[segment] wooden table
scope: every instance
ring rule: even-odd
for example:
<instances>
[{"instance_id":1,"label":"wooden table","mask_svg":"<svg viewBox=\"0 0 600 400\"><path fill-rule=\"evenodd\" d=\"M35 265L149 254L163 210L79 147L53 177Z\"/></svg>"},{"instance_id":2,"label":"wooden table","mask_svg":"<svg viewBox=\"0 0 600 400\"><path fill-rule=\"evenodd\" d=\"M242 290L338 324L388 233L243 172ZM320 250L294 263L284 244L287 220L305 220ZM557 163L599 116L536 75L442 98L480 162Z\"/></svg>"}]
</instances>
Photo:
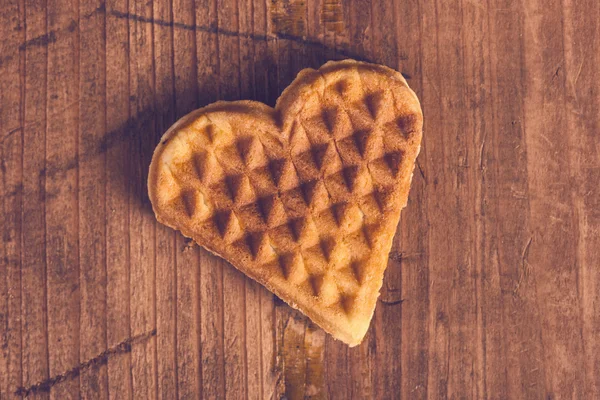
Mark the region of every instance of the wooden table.
<instances>
[{"instance_id":1,"label":"wooden table","mask_svg":"<svg viewBox=\"0 0 600 400\"><path fill-rule=\"evenodd\" d=\"M341 1L129 0L129 4L111 0L1 0L0 31L0 397L65 398L245 398L465 398L600 399L600 81L600 6L598 0L446 1L403 0ZM299 70L346 56L376 62L401 70L422 101L425 118L424 141L407 207L403 213L372 326L362 345L352 349L328 336L253 281L155 221L146 194L146 177L151 154L161 134L181 115L216 100L257 99L271 105Z\"/></svg>"}]
</instances>

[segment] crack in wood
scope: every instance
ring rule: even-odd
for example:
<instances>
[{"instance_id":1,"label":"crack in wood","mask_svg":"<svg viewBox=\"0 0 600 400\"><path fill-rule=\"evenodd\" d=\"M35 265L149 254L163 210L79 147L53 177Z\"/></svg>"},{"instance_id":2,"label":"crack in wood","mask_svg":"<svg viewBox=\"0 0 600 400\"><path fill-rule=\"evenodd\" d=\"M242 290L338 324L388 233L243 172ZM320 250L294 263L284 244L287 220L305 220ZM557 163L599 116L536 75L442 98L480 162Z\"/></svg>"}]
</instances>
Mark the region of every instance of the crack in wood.
<instances>
[{"instance_id":1,"label":"crack in wood","mask_svg":"<svg viewBox=\"0 0 600 400\"><path fill-rule=\"evenodd\" d=\"M47 33L31 39L23 43L18 47L19 51L22 51L29 47L43 47L47 46L51 43L57 42L56 31L51 31Z\"/></svg>"},{"instance_id":2,"label":"crack in wood","mask_svg":"<svg viewBox=\"0 0 600 400\"><path fill-rule=\"evenodd\" d=\"M392 306L400 304L404 302L406 300L404 299L391 300L379 299L379 302L384 305L388 306Z\"/></svg>"},{"instance_id":3,"label":"crack in wood","mask_svg":"<svg viewBox=\"0 0 600 400\"><path fill-rule=\"evenodd\" d=\"M78 376L84 371L92 367L102 365L107 363L109 356L130 352L133 344L139 344L153 337L157 334L157 329L131 337L123 341L94 357L63 373L26 387L18 387L14 393L15 395L25 397L31 394L42 392L49 392L53 386Z\"/></svg>"}]
</instances>

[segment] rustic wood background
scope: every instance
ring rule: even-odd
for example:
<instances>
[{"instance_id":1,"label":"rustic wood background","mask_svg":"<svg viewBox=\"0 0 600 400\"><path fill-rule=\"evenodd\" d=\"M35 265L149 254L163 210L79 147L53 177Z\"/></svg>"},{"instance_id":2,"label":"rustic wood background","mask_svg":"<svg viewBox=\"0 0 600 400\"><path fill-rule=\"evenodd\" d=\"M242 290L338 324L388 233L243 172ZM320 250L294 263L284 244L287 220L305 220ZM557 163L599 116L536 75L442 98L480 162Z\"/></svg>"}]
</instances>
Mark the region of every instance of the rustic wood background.
<instances>
[{"instance_id":1,"label":"rustic wood background","mask_svg":"<svg viewBox=\"0 0 600 400\"><path fill-rule=\"evenodd\" d=\"M435 0L315 0L128 0L0 0L0 331L0 397L62 398L257 398L456 398L599 399L600 393L600 9L598 0ZM186 241L181 235L155 222L146 193L147 166L159 137L179 116L216 100L255 99L271 104L300 69L347 57L379 62L402 71L422 101L426 129L408 206L403 212L381 295L369 333L361 346L352 349L334 340L234 268Z\"/></svg>"}]
</instances>

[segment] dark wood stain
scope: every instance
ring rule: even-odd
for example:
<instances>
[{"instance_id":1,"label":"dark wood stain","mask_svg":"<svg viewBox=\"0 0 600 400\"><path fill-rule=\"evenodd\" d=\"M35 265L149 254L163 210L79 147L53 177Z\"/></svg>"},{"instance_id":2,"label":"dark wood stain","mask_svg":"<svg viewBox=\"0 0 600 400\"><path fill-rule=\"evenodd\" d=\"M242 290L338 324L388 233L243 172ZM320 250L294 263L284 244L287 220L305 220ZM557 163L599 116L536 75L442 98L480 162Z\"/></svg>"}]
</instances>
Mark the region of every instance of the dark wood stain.
<instances>
[{"instance_id":1,"label":"dark wood stain","mask_svg":"<svg viewBox=\"0 0 600 400\"><path fill-rule=\"evenodd\" d=\"M486 3L412 0L302 1L172 0L117 0L43 1L6 0L0 13L0 383L0 398L209 398L295 399L310 398L600 398L600 302L600 212L600 154L598 144L600 95L600 4L594 0L556 2L492 0ZM256 283L153 219L145 184L152 151L165 130L185 113L217 100L255 99L271 105L300 69L347 57L382 63L402 72L419 96L425 113L425 133L407 208L403 211L372 325L363 343L352 349L336 341Z\"/></svg>"},{"instance_id":2,"label":"dark wood stain","mask_svg":"<svg viewBox=\"0 0 600 400\"><path fill-rule=\"evenodd\" d=\"M344 16L343 2L340 0L324 0L321 13L321 22L325 29L326 33L337 34L343 35L345 31Z\"/></svg>"},{"instance_id":3,"label":"dark wood stain","mask_svg":"<svg viewBox=\"0 0 600 400\"><path fill-rule=\"evenodd\" d=\"M291 35L292 36L301 37L306 35L306 0L270 0L270 16L273 30L272 33L277 34Z\"/></svg>"}]
</instances>

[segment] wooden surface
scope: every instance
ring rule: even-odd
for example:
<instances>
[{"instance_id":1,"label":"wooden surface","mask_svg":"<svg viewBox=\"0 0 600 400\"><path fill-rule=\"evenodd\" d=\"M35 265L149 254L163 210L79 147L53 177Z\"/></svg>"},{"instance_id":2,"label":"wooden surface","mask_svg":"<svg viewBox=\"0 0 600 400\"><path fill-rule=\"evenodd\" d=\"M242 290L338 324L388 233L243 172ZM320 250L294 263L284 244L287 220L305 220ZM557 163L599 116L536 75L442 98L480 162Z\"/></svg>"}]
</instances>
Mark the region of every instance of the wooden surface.
<instances>
[{"instance_id":1,"label":"wooden surface","mask_svg":"<svg viewBox=\"0 0 600 400\"><path fill-rule=\"evenodd\" d=\"M0 0L0 397L62 398L246 398L465 398L600 399L600 52L600 6L598 0L490 0L486 1L364 0L343 3L339 0L128 0ZM401 70L422 101L425 118L424 142L407 207L402 215L381 295L370 330L362 345L351 349L336 341L227 264L186 241L181 235L156 223L147 198L145 180L152 151L161 134L181 115L218 99L257 99L271 105L300 69L347 57L373 61Z\"/></svg>"}]
</instances>

